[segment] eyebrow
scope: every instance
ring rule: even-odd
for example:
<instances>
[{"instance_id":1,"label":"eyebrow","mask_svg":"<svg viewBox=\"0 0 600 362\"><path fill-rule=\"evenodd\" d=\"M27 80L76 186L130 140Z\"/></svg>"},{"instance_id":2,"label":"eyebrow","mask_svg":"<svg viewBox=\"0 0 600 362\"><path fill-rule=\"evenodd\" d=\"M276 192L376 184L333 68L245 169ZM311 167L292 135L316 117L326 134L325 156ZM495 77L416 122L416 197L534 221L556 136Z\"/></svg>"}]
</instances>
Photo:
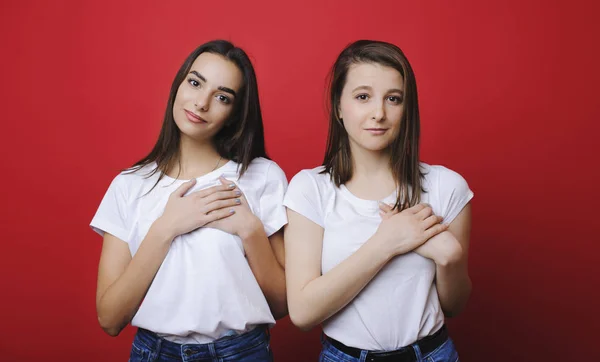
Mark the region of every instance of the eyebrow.
<instances>
[{"instance_id":1,"label":"eyebrow","mask_svg":"<svg viewBox=\"0 0 600 362\"><path fill-rule=\"evenodd\" d=\"M362 85L357 87L352 90L353 93L359 90L372 90L372 87L366 85ZM403 90L395 88L387 91L386 93L393 93L397 92L401 94L403 94Z\"/></svg>"},{"instance_id":2,"label":"eyebrow","mask_svg":"<svg viewBox=\"0 0 600 362\"><path fill-rule=\"evenodd\" d=\"M234 96L236 96L236 92L232 89L227 87L221 86L219 86L218 89L219 90L223 91L230 94ZM206 83L207 81L205 77L196 71L194 70L193 70L189 73L194 75L204 82Z\"/></svg>"}]
</instances>

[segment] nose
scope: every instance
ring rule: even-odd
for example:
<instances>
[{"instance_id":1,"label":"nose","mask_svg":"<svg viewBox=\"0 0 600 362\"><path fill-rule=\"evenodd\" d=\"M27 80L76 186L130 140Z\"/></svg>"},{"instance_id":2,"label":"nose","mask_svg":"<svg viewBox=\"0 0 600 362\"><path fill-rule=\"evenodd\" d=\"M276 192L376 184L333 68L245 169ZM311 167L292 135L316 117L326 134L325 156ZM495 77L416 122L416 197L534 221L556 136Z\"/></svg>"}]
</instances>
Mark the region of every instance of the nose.
<instances>
[{"instance_id":1,"label":"nose","mask_svg":"<svg viewBox=\"0 0 600 362\"><path fill-rule=\"evenodd\" d=\"M210 100L210 96L208 92L204 92L200 91L196 98L194 102L194 106L199 110L205 112L209 110Z\"/></svg>"},{"instance_id":2,"label":"nose","mask_svg":"<svg viewBox=\"0 0 600 362\"><path fill-rule=\"evenodd\" d=\"M379 122L385 120L385 109L384 102L378 102L375 106L373 113L371 118L377 122Z\"/></svg>"}]
</instances>

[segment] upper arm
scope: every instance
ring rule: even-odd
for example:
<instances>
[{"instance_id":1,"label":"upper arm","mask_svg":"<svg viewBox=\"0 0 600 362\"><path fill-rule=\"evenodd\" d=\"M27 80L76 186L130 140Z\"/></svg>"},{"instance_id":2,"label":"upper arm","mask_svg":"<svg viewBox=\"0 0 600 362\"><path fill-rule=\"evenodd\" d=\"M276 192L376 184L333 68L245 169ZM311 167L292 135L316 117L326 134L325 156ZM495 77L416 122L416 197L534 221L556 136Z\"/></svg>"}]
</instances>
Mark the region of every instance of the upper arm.
<instances>
[{"instance_id":1,"label":"upper arm","mask_svg":"<svg viewBox=\"0 0 600 362\"><path fill-rule=\"evenodd\" d=\"M471 227L471 204L470 202L474 195L465 179L458 173L444 167L438 167L437 176L437 187L440 205L440 216L444 217L444 222L449 224L448 232L450 232L458 242L462 250L462 259L466 260L468 255L470 231Z\"/></svg>"},{"instance_id":2,"label":"upper arm","mask_svg":"<svg viewBox=\"0 0 600 362\"><path fill-rule=\"evenodd\" d=\"M98 271L98 275L96 301L98 303L110 285L111 285L121 276L132 259L132 257L127 243L120 239L108 233L104 233L103 242Z\"/></svg>"},{"instance_id":3,"label":"upper arm","mask_svg":"<svg viewBox=\"0 0 600 362\"><path fill-rule=\"evenodd\" d=\"M462 259L466 261L468 257L469 243L471 227L471 204L469 201L450 224L448 230L456 239L460 245L462 250Z\"/></svg>"},{"instance_id":4,"label":"upper arm","mask_svg":"<svg viewBox=\"0 0 600 362\"><path fill-rule=\"evenodd\" d=\"M309 282L317 278L321 275L321 265L323 234L323 228L307 218L289 208L287 212L289 220L284 232L285 247L287 255L286 260L286 273L288 296L288 302L293 305L296 294L300 292Z\"/></svg>"},{"instance_id":5,"label":"upper arm","mask_svg":"<svg viewBox=\"0 0 600 362\"><path fill-rule=\"evenodd\" d=\"M281 266L281 267L285 267L285 254L284 241L283 228L269 237L270 244L276 259Z\"/></svg>"}]
</instances>

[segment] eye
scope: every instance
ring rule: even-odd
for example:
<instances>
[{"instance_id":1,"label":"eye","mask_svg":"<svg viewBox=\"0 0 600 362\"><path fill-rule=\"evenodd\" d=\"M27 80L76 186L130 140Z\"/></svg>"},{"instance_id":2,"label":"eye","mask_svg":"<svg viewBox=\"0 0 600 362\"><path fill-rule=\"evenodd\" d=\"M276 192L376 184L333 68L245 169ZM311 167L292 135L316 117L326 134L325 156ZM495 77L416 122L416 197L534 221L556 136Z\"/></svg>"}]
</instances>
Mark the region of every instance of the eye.
<instances>
[{"instance_id":1,"label":"eye","mask_svg":"<svg viewBox=\"0 0 600 362\"><path fill-rule=\"evenodd\" d=\"M397 96L389 96L388 99L391 102L395 104L401 104L403 100L401 97Z\"/></svg>"},{"instance_id":2,"label":"eye","mask_svg":"<svg viewBox=\"0 0 600 362\"><path fill-rule=\"evenodd\" d=\"M355 98L359 100L364 101L368 100L369 96L368 94L360 94L355 97Z\"/></svg>"},{"instance_id":3,"label":"eye","mask_svg":"<svg viewBox=\"0 0 600 362\"><path fill-rule=\"evenodd\" d=\"M194 87L196 87L200 86L200 82L192 78L188 78L188 83Z\"/></svg>"},{"instance_id":4,"label":"eye","mask_svg":"<svg viewBox=\"0 0 600 362\"><path fill-rule=\"evenodd\" d=\"M230 104L231 102L230 98L226 96L222 95L217 95L217 99L221 102L225 104Z\"/></svg>"}]
</instances>

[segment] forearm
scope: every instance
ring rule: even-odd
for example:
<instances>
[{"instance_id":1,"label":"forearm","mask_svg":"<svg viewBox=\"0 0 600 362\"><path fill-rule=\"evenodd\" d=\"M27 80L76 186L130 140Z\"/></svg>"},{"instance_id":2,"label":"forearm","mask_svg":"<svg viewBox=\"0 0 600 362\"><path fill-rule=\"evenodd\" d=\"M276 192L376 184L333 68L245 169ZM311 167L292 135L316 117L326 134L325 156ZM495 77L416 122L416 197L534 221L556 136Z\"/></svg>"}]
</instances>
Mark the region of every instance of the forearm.
<instances>
[{"instance_id":1,"label":"forearm","mask_svg":"<svg viewBox=\"0 0 600 362\"><path fill-rule=\"evenodd\" d=\"M445 315L448 317L456 316L462 311L469 297L471 289L471 282L468 274L467 261L467 254L456 237L449 231L437 235L415 250L418 254L431 259L436 263L436 285L441 305Z\"/></svg>"},{"instance_id":2,"label":"forearm","mask_svg":"<svg viewBox=\"0 0 600 362\"><path fill-rule=\"evenodd\" d=\"M294 324L304 330L308 330L324 321L336 313L353 300L386 264L391 259L391 254L384 251L375 240L375 235L352 255L329 271L306 284L301 290L292 292L293 298L289 300L290 306L290 315Z\"/></svg>"},{"instance_id":3,"label":"forearm","mask_svg":"<svg viewBox=\"0 0 600 362\"><path fill-rule=\"evenodd\" d=\"M466 261L462 261L457 263L451 263L444 265L436 265L436 285L438 294L442 309L447 317L453 317L458 315L465 307L471 292L472 286L470 278L467 271Z\"/></svg>"},{"instance_id":4,"label":"forearm","mask_svg":"<svg viewBox=\"0 0 600 362\"><path fill-rule=\"evenodd\" d=\"M118 279L107 288L99 299L97 305L97 312L99 321L103 329L111 336L116 336L129 322L135 314L164 259L168 251L173 238L154 223L132 260Z\"/></svg>"},{"instance_id":5,"label":"forearm","mask_svg":"<svg viewBox=\"0 0 600 362\"><path fill-rule=\"evenodd\" d=\"M287 315L286 284L284 268L278 262L272 249L268 238L263 228L262 223L258 223L248 234L240 235L246 252L246 256L251 269L259 285L269 304L272 313L276 320Z\"/></svg>"}]
</instances>

